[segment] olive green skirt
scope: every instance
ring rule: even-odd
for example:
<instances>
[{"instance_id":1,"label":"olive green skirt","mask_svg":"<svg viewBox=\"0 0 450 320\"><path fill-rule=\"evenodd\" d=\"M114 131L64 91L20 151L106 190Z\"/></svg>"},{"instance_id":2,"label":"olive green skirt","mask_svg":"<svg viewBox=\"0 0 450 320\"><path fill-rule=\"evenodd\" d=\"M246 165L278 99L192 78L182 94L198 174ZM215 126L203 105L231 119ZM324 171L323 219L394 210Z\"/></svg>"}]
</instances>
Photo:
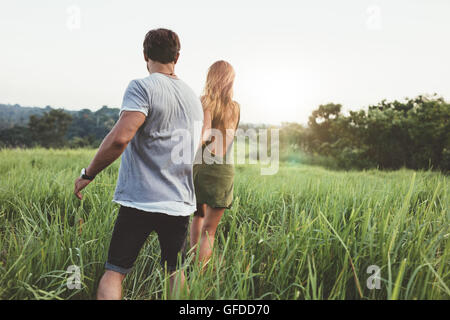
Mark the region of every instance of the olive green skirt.
<instances>
[{"instance_id":1,"label":"olive green skirt","mask_svg":"<svg viewBox=\"0 0 450 320\"><path fill-rule=\"evenodd\" d=\"M194 164L193 169L193 177L195 190L196 200L198 204L207 204L211 207L216 208L231 208L233 199L234 177L234 166L231 164L222 164L215 163L211 164Z\"/></svg>"}]
</instances>

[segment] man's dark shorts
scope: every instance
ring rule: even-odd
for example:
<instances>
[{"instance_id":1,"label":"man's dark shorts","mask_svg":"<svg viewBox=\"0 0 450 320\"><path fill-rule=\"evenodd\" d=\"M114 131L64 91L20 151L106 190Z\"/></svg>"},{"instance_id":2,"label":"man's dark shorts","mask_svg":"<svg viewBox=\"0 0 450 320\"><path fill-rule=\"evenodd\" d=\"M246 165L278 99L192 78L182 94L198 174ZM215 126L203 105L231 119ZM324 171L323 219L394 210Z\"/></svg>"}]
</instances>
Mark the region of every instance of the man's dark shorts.
<instances>
[{"instance_id":1,"label":"man's dark shorts","mask_svg":"<svg viewBox=\"0 0 450 320\"><path fill-rule=\"evenodd\" d=\"M184 258L184 251L189 221L189 216L173 216L161 213L147 212L133 208L121 206L119 212L114 228L108 254L108 259L105 265L106 269L126 274L130 272L142 246L149 235L153 231L157 232L161 250L161 266L167 266L168 273L177 270L178 253L181 252L182 262Z\"/></svg>"}]
</instances>

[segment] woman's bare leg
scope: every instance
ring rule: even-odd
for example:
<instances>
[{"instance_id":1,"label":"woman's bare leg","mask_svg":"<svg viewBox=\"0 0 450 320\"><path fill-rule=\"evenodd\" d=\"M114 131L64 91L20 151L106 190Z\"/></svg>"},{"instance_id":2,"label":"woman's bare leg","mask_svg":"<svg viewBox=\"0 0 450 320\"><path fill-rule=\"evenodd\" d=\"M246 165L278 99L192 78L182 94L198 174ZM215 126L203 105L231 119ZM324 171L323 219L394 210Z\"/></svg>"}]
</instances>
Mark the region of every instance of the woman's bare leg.
<instances>
[{"instance_id":1,"label":"woman's bare leg","mask_svg":"<svg viewBox=\"0 0 450 320\"><path fill-rule=\"evenodd\" d=\"M208 261L212 253L215 237L216 230L218 225L225 210L225 208L212 208L207 206L201 229L198 259L204 264Z\"/></svg>"},{"instance_id":2,"label":"woman's bare leg","mask_svg":"<svg viewBox=\"0 0 450 320\"><path fill-rule=\"evenodd\" d=\"M183 291L185 288L185 278L184 271L182 270L177 270L170 275L169 290L170 288L170 297L172 298L176 298L177 296L182 297L183 293ZM186 283L186 291L190 291L189 290Z\"/></svg>"},{"instance_id":3,"label":"woman's bare leg","mask_svg":"<svg viewBox=\"0 0 450 320\"><path fill-rule=\"evenodd\" d=\"M196 246L198 242L200 237L204 219L204 217L199 216L194 216L191 224L190 231L190 244L191 248L195 247ZM206 204L198 204L197 207L197 211L202 211L199 213L204 216L206 211Z\"/></svg>"}]
</instances>

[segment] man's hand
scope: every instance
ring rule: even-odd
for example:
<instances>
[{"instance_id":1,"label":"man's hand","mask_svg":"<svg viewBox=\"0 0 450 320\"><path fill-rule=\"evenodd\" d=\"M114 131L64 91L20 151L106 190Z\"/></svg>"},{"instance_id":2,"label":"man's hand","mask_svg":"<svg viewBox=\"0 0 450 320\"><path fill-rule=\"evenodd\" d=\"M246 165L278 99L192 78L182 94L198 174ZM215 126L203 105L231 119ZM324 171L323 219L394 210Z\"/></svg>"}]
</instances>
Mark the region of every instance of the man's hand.
<instances>
[{"instance_id":1,"label":"man's hand","mask_svg":"<svg viewBox=\"0 0 450 320\"><path fill-rule=\"evenodd\" d=\"M83 179L80 177L79 177L75 180L75 184L74 193L75 194L77 198L81 200L82 198L81 190L83 190L91 181L92 180Z\"/></svg>"}]
</instances>

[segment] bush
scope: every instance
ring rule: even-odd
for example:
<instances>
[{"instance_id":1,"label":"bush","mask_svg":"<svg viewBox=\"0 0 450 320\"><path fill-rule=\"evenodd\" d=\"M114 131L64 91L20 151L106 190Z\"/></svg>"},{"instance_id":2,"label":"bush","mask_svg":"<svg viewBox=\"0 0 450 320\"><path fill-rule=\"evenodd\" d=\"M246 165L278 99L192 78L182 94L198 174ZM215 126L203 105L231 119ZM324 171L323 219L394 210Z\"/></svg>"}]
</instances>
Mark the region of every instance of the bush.
<instances>
[{"instance_id":1,"label":"bush","mask_svg":"<svg viewBox=\"0 0 450 320\"><path fill-rule=\"evenodd\" d=\"M368 107L368 111L351 112L348 116L341 115L341 106L333 104L322 105L311 114L308 128L303 133L303 143L308 151L335 158L339 164L345 168L351 167L364 168L378 167L388 169L397 169L403 167L414 169L427 169L431 167L445 171L450 169L449 153L450 137L450 105L441 98L420 96L414 99L408 99L404 102L395 101L391 102L383 101L377 105Z\"/></svg>"}]
</instances>

